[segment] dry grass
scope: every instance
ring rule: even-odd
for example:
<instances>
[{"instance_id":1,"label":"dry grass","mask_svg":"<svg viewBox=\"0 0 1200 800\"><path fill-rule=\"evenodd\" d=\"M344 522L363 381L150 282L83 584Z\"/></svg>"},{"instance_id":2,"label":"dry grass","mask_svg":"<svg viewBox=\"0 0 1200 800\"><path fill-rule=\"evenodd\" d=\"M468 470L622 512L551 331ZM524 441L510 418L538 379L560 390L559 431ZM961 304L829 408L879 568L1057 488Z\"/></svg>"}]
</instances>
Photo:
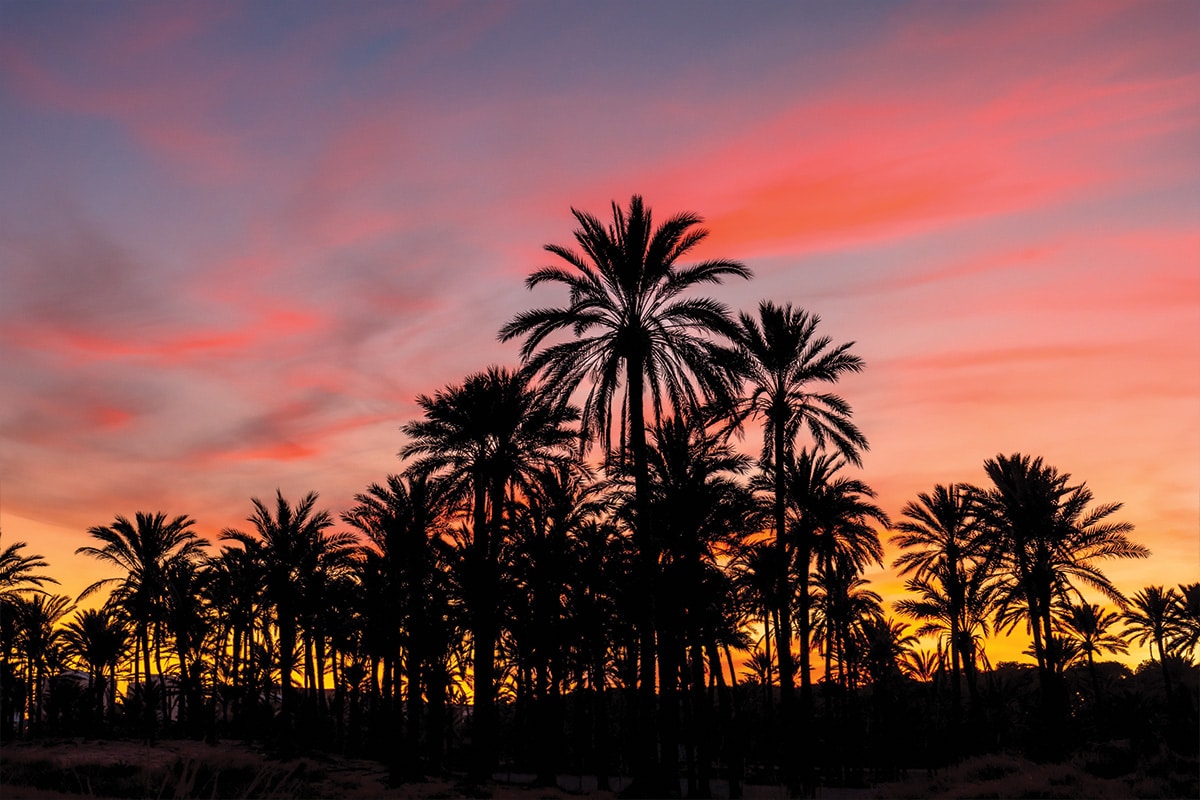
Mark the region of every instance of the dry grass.
<instances>
[{"instance_id":1,"label":"dry grass","mask_svg":"<svg viewBox=\"0 0 1200 800\"><path fill-rule=\"evenodd\" d=\"M387 798L421 800L448 800L480 796L532 800L564 800L576 795L561 789L498 784L482 788L463 787L449 780L435 780L388 787L386 769L377 762L333 756L315 756L282 761L269 758L261 751L236 741L213 744L191 741L163 741L153 745L122 741L73 741L5 743L0 749L0 796L7 800L59 800L83 798L152 798L159 800L190 798L271 798L277 800L299 798ZM611 793L601 793L595 796L612 797Z\"/></svg>"},{"instance_id":2,"label":"dry grass","mask_svg":"<svg viewBox=\"0 0 1200 800\"><path fill-rule=\"evenodd\" d=\"M564 788L540 788L499 782L483 787L465 787L444 779L388 787L386 769L374 761L325 756L279 761L243 743L225 742L213 745L191 741L164 741L153 746L134 742L69 740L56 742L8 743L0 747L0 796L7 800L75 800L79 798L279 798L384 798L422 800L451 800L474 797L494 797L512 800L564 800L581 796L574 778L560 782ZM1165 755L1140 761L1119 742L1078 755L1064 764L1038 764L1017 756L999 754L973 758L931 776L922 771L911 773L907 779L860 789L821 788L818 796L832 800L867 798L1163 798L1200 796L1196 760L1181 762ZM746 786L747 799L785 797L780 787ZM584 792L588 797L613 798L612 792Z\"/></svg>"},{"instance_id":3,"label":"dry grass","mask_svg":"<svg viewBox=\"0 0 1200 800\"><path fill-rule=\"evenodd\" d=\"M860 798L980 798L1085 798L1106 799L1198 797L1198 777L1195 762L1170 765L1166 757L1138 767L1128 751L1121 748L1112 748L1107 751L1092 751L1078 755L1064 763L1039 764L1017 756L1002 754L975 757L930 776L921 773L899 782L883 784L861 791Z\"/></svg>"}]
</instances>

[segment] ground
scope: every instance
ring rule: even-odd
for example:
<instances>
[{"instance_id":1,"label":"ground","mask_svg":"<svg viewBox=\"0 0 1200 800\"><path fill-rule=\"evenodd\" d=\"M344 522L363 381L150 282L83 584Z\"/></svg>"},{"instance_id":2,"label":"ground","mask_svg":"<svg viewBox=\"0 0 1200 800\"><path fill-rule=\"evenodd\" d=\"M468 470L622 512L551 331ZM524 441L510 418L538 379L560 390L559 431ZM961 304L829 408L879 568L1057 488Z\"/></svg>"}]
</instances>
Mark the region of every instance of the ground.
<instances>
[{"instance_id":1,"label":"ground","mask_svg":"<svg viewBox=\"0 0 1200 800\"><path fill-rule=\"evenodd\" d=\"M152 745L128 741L73 740L0 744L0 795L6 800L62 800L80 798L224 798L228 797L444 799L490 797L518 800L563 800L580 797L613 798L613 792L595 792L593 781L577 776L560 776L557 788L533 787L527 775L498 774L495 781L483 787L468 787L456 781L441 779L389 787L385 768L373 761L321 755L283 761L269 758L260 750L240 742L162 741ZM1112 754L1089 753L1062 764L1041 765L1010 755L981 756L935 774L914 770L904 780L859 788L820 788L817 797L844 800L863 798L1060 798L1196 797L1196 763L1164 764L1160 770L1121 771ZM787 797L779 786L746 786L746 800ZM713 786L719 797L728 791L723 783Z\"/></svg>"}]
</instances>

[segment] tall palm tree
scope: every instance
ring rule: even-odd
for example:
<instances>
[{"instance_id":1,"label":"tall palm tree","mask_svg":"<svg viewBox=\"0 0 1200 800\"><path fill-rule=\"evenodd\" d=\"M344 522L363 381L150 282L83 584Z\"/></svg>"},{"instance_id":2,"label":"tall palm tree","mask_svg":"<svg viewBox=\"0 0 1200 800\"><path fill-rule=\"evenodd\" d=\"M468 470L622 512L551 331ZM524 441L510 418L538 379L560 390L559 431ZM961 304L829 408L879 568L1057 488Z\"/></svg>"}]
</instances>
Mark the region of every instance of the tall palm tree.
<instances>
[{"instance_id":1,"label":"tall palm tree","mask_svg":"<svg viewBox=\"0 0 1200 800\"><path fill-rule=\"evenodd\" d=\"M19 611L23 599L31 594L43 592L42 586L47 583L59 583L51 577L37 571L49 566L42 555L21 553L27 546L25 542L14 542L0 551L0 697L6 706L14 706L23 701L15 695L22 693L14 678L19 670L14 657L14 649L17 643Z\"/></svg>"},{"instance_id":2,"label":"tall palm tree","mask_svg":"<svg viewBox=\"0 0 1200 800\"><path fill-rule=\"evenodd\" d=\"M1174 615L1174 608L1181 598L1174 588L1151 585L1144 588L1132 597L1123 618L1132 642L1139 645L1151 643L1151 656L1157 648L1164 681L1164 689L1169 699L1171 691L1167 659L1170 652L1170 643L1178 632Z\"/></svg>"},{"instance_id":3,"label":"tall palm tree","mask_svg":"<svg viewBox=\"0 0 1200 800\"><path fill-rule=\"evenodd\" d=\"M961 679L968 595L971 579L980 580L987 572L973 568L984 559L983 540L977 535L978 526L974 516L972 499L978 491L964 484L939 485L930 493L920 493L916 501L907 502L902 512L904 518L895 526L899 532L890 542L905 551L893 561L893 567L900 567L900 575L914 575L908 590L917 591L927 588L926 597L944 596L946 603L945 613L936 615L947 621L955 719L959 716L962 702ZM915 606L905 609L898 607L904 613L929 620L928 610Z\"/></svg>"},{"instance_id":4,"label":"tall palm tree","mask_svg":"<svg viewBox=\"0 0 1200 800\"><path fill-rule=\"evenodd\" d=\"M295 671L299 620L303 599L300 595L304 582L303 568L319 545L322 533L334 523L329 511L315 509L318 498L317 492L309 492L294 506L277 490L274 510L258 498L252 498L253 512L247 519L256 530L253 534L230 528L222 530L223 540L240 542L245 549L256 551L262 559L264 588L268 603L273 609L279 636L277 660L280 684L280 718L284 750L291 748L297 699L292 677Z\"/></svg>"},{"instance_id":5,"label":"tall palm tree","mask_svg":"<svg viewBox=\"0 0 1200 800\"><path fill-rule=\"evenodd\" d=\"M859 373L865 366L861 358L850 352L854 342L833 346L831 338L817 334L820 317L786 303L782 307L765 300L760 303L757 318L745 312L740 313L734 339L746 379L747 393L738 403L733 419L737 425L750 418L763 420L762 468L770 475L775 545L780 554L777 563L784 566L791 561L786 540L786 471L794 456L796 440L805 428L819 448L829 443L855 465L860 464L860 452L869 448L866 438L851 420L851 407L840 397L823 389L848 373ZM781 613L777 636L783 729L793 730L794 672L791 653L792 629L789 613ZM794 596L786 566L777 573L777 597L788 598Z\"/></svg>"},{"instance_id":6,"label":"tall palm tree","mask_svg":"<svg viewBox=\"0 0 1200 800\"><path fill-rule=\"evenodd\" d=\"M1110 631L1120 618L1116 612L1103 610L1099 605L1082 602L1078 604L1065 603L1060 609L1058 616L1058 628L1061 635L1076 644L1080 652L1086 656L1095 699L1099 705L1101 696L1100 682L1095 664L1095 655L1103 653L1128 653L1128 647L1122 636Z\"/></svg>"},{"instance_id":7,"label":"tall palm tree","mask_svg":"<svg viewBox=\"0 0 1200 800\"><path fill-rule=\"evenodd\" d=\"M839 455L825 454L802 449L788 465L787 489L789 554L795 565L799 592L797 611L800 645L802 707L808 711L812 709L810 659L811 635L811 584L814 567L831 575L836 560L844 561L859 573L871 562L882 564L883 553L875 525L889 526L890 522L885 512L872 501L876 493L863 481L840 473L847 462Z\"/></svg>"},{"instance_id":8,"label":"tall palm tree","mask_svg":"<svg viewBox=\"0 0 1200 800\"><path fill-rule=\"evenodd\" d=\"M239 723L243 720L250 700L262 683L253 657L258 621L264 614L265 561L262 555L262 546L258 540L246 539L238 547L224 546L210 564L209 576L204 586L205 598L215 617L216 641L214 652L214 685L228 686L228 693L223 698L223 714L228 711L228 704L232 701L234 717Z\"/></svg>"},{"instance_id":9,"label":"tall palm tree","mask_svg":"<svg viewBox=\"0 0 1200 800\"><path fill-rule=\"evenodd\" d=\"M661 701L664 705L664 724L674 724L680 702L677 691L680 673L689 675L691 724L688 729L690 743L698 752L699 771L689 774L689 794L710 794L711 715L704 687L704 648L707 629L722 617L713 604L724 592L718 564L726 555L739 549L746 537L758 528L759 508L751 491L738 478L750 469L750 459L734 450L724 438L714 433L699 414L671 416L653 426L649 452L652 494L651 505L662 545L656 606L660 611L658 630L659 656L669 678L660 681ZM672 767L667 753L667 768Z\"/></svg>"},{"instance_id":10,"label":"tall palm tree","mask_svg":"<svg viewBox=\"0 0 1200 800\"><path fill-rule=\"evenodd\" d=\"M328 704L325 692L325 675L328 664L328 629L337 615L335 600L342 598L341 585L348 578L360 550L360 544L354 533L321 531L303 557L300 570L301 582L298 588L299 603L297 619L303 643L304 670L309 694L309 703L323 714L328 713Z\"/></svg>"},{"instance_id":11,"label":"tall palm tree","mask_svg":"<svg viewBox=\"0 0 1200 800\"><path fill-rule=\"evenodd\" d=\"M531 700L534 727L533 748L538 767L537 783L552 786L555 773L554 758L560 739L560 704L567 676L569 609L563 604L571 583L581 578L572 543L582 528L598 521L608 505L603 485L591 481L589 471L581 464L559 464L542 471L524 501L513 504L515 538L507 561L513 565L515 600L526 609L526 627L520 649L524 656L522 670L533 675L531 690L523 693Z\"/></svg>"},{"instance_id":12,"label":"tall palm tree","mask_svg":"<svg viewBox=\"0 0 1200 800\"><path fill-rule=\"evenodd\" d=\"M1200 582L1179 585L1179 599L1176 603L1174 615L1177 629L1174 645L1176 653L1191 659L1200 643Z\"/></svg>"},{"instance_id":13,"label":"tall palm tree","mask_svg":"<svg viewBox=\"0 0 1200 800\"><path fill-rule=\"evenodd\" d=\"M552 244L545 249L566 263L537 270L525 280L530 290L545 283L562 285L569 293L567 305L523 311L500 329L501 341L522 338L521 356L530 369L540 373L560 397L569 397L585 382L590 384L582 404L581 436L586 440L597 432L610 454L614 419L621 424L620 454L630 453L635 486L635 545L639 553L640 585L653 584L658 545L650 516L645 407L648 398L656 418L661 418L665 398L677 413L696 407L701 396L707 400L731 398L735 384L726 353L711 337L733 335L734 327L725 306L709 298L687 297L685 293L701 284L722 282L726 277L750 278L750 270L739 262L723 259L705 260L685 267L680 262L708 235L696 213L678 213L656 227L650 210L636 194L625 211L613 202L611 225L586 212L571 209L579 225L574 234L579 250ZM674 786L673 778L659 787L649 785L658 770L651 721L654 715L656 654L654 606L647 596L638 621L641 657L640 664L641 762L637 766L644 790L652 792ZM568 339L543 346L548 338L566 332ZM664 751L674 752L674 742L663 742Z\"/></svg>"},{"instance_id":14,"label":"tall palm tree","mask_svg":"<svg viewBox=\"0 0 1200 800\"><path fill-rule=\"evenodd\" d=\"M593 764L599 790L608 791L612 744L609 729L607 691L610 674L627 675L622 654L633 655L636 651L636 633L631 627L630 588L633 560L629 539L610 515L596 515L571 528L567 559L573 567L568 576L566 591L569 619L572 624L566 631L570 648L583 671L593 724L591 733ZM608 484L598 483L596 500L608 507ZM637 686L635 679L623 681L627 691Z\"/></svg>"},{"instance_id":15,"label":"tall palm tree","mask_svg":"<svg viewBox=\"0 0 1200 800\"><path fill-rule=\"evenodd\" d=\"M531 383L530 374L492 367L434 394L416 398L426 417L403 426L410 440L401 452L402 457L418 457L408 466L411 473L445 477L450 495L465 499L473 522L467 566L473 572L468 607L473 620L474 662L474 779L489 779L496 760L496 644L499 637L500 555L505 523L506 493L513 488L529 494L539 472L547 466L567 464L573 460L569 445L579 436L571 426L580 417L574 406L552 401Z\"/></svg>"},{"instance_id":16,"label":"tall palm tree","mask_svg":"<svg viewBox=\"0 0 1200 800\"><path fill-rule=\"evenodd\" d=\"M67 651L82 663L89 675L89 691L95 700L97 717L102 719L106 708L111 714L115 709L116 675L117 667L128 646L129 632L120 617L109 608L80 610L63 628L63 638Z\"/></svg>"},{"instance_id":17,"label":"tall palm tree","mask_svg":"<svg viewBox=\"0 0 1200 800\"><path fill-rule=\"evenodd\" d=\"M111 525L91 527L88 532L102 546L83 546L74 551L110 564L124 571L124 577L103 579L88 586L80 596L81 600L105 586L114 585L112 600L122 608L135 626L135 643L140 653L148 681L151 673L151 645L160 662L167 591L167 575L173 564L199 559L202 555L203 542L192 529L194 521L183 514L169 520L165 514L137 512L133 521L119 514ZM134 683L138 681L138 664L135 657Z\"/></svg>"},{"instance_id":18,"label":"tall palm tree","mask_svg":"<svg viewBox=\"0 0 1200 800\"><path fill-rule=\"evenodd\" d=\"M68 596L39 593L18 601L18 647L25 659L27 684L26 717L35 730L40 727L43 704L43 689L49 670L57 665L61 651L63 629L57 623L75 607Z\"/></svg>"},{"instance_id":19,"label":"tall palm tree","mask_svg":"<svg viewBox=\"0 0 1200 800\"><path fill-rule=\"evenodd\" d=\"M412 473L409 477L390 474L384 484L372 484L367 491L356 495L356 505L342 516L343 520L367 536L378 556L382 581L377 603L368 606L366 624L378 630L388 653L392 654L402 645L404 653L402 671L406 689L405 700L407 726L404 769L410 777L418 777L422 770L420 764L422 720L424 716L423 688L428 686L435 661L440 654L432 642L436 629L447 624L447 612L435 588L440 558L439 547L445 502L439 481L426 475Z\"/></svg>"},{"instance_id":20,"label":"tall palm tree","mask_svg":"<svg viewBox=\"0 0 1200 800\"><path fill-rule=\"evenodd\" d=\"M193 725L199 717L201 709L201 658L212 617L205 599L205 585L212 575L212 571L199 561L179 560L169 566L166 573L164 623L175 644L175 655L178 662L179 720L184 725Z\"/></svg>"},{"instance_id":21,"label":"tall palm tree","mask_svg":"<svg viewBox=\"0 0 1200 800\"><path fill-rule=\"evenodd\" d=\"M851 673L854 667L855 642L860 641L866 621L883 617L880 595L867 587L871 582L861 577L861 569L850 560L837 557L830 565L819 568L814 576L812 633L815 640L821 641L825 660L825 681L828 688L838 682L846 691L852 687ZM837 666L836 677L833 668L835 662Z\"/></svg>"},{"instance_id":22,"label":"tall palm tree","mask_svg":"<svg viewBox=\"0 0 1200 800\"><path fill-rule=\"evenodd\" d=\"M966 675L968 692L973 708L976 704L978 663L982 653L982 641L991 634L990 619L994 609L997 585L990 580L986 562L975 563L961 575L962 594L958 603L952 602L947 586L953 584L953 579L943 573L949 569L948 562L939 562L923 577L909 579L905 585L906 591L916 596L902 598L893 603L896 610L921 624L915 633L918 637L935 636L939 638L939 649L947 654L947 661L953 661L953 653L958 652L958 668ZM961 703L958 681L953 686L952 701L957 719Z\"/></svg>"},{"instance_id":23,"label":"tall palm tree","mask_svg":"<svg viewBox=\"0 0 1200 800\"><path fill-rule=\"evenodd\" d=\"M976 498L978 516L989 542L990 554L1005 592L998 606L997 620L1007 622L1010 629L1020 619L1026 620L1031 630L1046 712L1059 722L1065 712L1065 694L1058 679L1059 665L1053 635L1054 601L1065 599L1072 580L1078 580L1123 606L1127 601L1095 563L1106 558L1148 558L1149 550L1127 538L1133 527L1130 523L1105 521L1122 507L1119 503L1102 504L1089 509L1094 496L1085 484L1070 486L1070 476L1034 457L1018 454L990 459L983 465L993 487L981 491Z\"/></svg>"}]
</instances>

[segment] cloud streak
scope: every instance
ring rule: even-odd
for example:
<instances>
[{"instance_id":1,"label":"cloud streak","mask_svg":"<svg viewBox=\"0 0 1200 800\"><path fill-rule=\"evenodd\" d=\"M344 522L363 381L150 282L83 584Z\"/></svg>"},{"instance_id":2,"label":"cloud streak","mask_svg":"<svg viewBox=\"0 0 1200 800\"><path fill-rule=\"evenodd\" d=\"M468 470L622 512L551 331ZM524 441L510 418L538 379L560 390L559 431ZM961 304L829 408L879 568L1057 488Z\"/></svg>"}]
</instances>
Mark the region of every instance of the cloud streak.
<instances>
[{"instance_id":1,"label":"cloud streak","mask_svg":"<svg viewBox=\"0 0 1200 800\"><path fill-rule=\"evenodd\" d=\"M712 291L733 309L752 309L763 296L808 307L837 341L855 341L869 368L840 387L872 442L864 476L891 513L932 481L979 480L983 459L1015 449L1041 454L1125 507L1152 549L1175 557L1139 566L1170 582L1186 544L1194 574L1200 439L1200 236L1195 222L1200 178L1200 66L1194 56L1200 9L1194 3L910 4L895 7L771 6L752 14L716 3L682 19L665 7L583 9L551 3L442 7L360 3L337 14L318 4L274 6L192 3L129 5L110 13L74 5L13 3L0 30L0 157L7 181L0 188L0 417L3 524L77 530L141 509L193 514L212 530L242 521L251 495L319 489L335 511L398 464L402 424L418 412L412 399L492 363L515 364L516 347L495 342L496 329L519 310L561 298L523 289L522 277L549 260L541 245L571 241L571 206L597 213L642 192L660 217L685 208L703 214L711 234L701 253L744 259L758 277Z\"/></svg>"}]
</instances>

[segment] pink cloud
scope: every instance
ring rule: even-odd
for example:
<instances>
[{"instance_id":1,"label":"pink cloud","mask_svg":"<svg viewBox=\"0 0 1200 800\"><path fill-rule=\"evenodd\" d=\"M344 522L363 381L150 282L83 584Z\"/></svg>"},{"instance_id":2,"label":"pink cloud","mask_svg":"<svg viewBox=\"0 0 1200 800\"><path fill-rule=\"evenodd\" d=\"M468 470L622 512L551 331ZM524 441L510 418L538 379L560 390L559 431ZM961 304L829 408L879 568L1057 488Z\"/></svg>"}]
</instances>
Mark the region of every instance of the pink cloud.
<instances>
[{"instance_id":1,"label":"pink cloud","mask_svg":"<svg viewBox=\"0 0 1200 800\"><path fill-rule=\"evenodd\" d=\"M264 313L252 323L237 329L209 332L160 330L148 335L128 331L118 336L98 330L85 330L61 323L51 327L40 326L29 320L0 327L0 337L10 346L53 353L76 367L100 361L136 359L163 365L175 365L186 362L244 351L284 339L320 331L328 322L315 312L292 309L281 309Z\"/></svg>"}]
</instances>

